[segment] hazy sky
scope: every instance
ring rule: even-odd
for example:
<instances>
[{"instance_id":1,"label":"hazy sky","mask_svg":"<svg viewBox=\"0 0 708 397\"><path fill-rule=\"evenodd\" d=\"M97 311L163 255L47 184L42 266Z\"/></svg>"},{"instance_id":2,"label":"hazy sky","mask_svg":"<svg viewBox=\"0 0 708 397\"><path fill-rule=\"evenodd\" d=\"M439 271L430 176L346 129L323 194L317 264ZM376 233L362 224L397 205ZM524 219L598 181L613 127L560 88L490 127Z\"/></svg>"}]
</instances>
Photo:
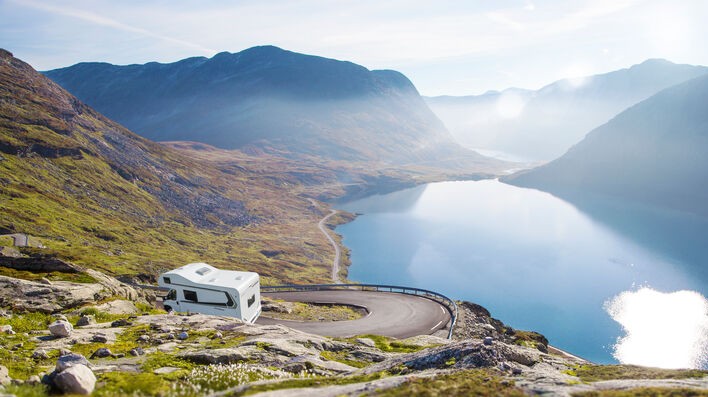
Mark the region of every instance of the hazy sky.
<instances>
[{"instance_id":1,"label":"hazy sky","mask_svg":"<svg viewBox=\"0 0 708 397\"><path fill-rule=\"evenodd\" d=\"M102 61L119 64L174 61L191 56L210 56L222 51L236 52L255 45L272 44L289 50L351 61L373 69L396 69L407 75L424 95L463 95L510 87L536 88L564 77L575 77L623 68L650 58L665 58L675 62L708 65L708 0L702 0L434 0L256 0L234 1L52 0L0 0L0 45L41 71L85 61Z\"/></svg>"}]
</instances>

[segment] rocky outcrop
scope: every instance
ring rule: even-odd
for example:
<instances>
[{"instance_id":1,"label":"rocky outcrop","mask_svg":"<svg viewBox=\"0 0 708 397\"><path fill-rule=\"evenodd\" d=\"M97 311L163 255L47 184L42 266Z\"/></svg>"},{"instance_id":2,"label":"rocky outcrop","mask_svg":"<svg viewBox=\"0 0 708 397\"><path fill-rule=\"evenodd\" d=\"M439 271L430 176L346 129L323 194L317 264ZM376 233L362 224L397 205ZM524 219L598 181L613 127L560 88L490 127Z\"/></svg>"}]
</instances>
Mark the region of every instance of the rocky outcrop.
<instances>
[{"instance_id":1,"label":"rocky outcrop","mask_svg":"<svg viewBox=\"0 0 708 397\"><path fill-rule=\"evenodd\" d=\"M33 312L54 313L93 303L108 298L117 296L126 298L135 302L145 302L145 292L137 290L130 286L102 273L92 270L86 270L86 273L95 279L97 283L77 283L61 281L54 281L49 284L45 283L0 276L0 307L9 307L16 312Z\"/></svg>"},{"instance_id":2,"label":"rocky outcrop","mask_svg":"<svg viewBox=\"0 0 708 397\"><path fill-rule=\"evenodd\" d=\"M48 257L18 257L0 256L0 266L24 271L37 272L50 272L73 273L79 273L85 270L80 267L65 261L56 258Z\"/></svg>"}]
</instances>

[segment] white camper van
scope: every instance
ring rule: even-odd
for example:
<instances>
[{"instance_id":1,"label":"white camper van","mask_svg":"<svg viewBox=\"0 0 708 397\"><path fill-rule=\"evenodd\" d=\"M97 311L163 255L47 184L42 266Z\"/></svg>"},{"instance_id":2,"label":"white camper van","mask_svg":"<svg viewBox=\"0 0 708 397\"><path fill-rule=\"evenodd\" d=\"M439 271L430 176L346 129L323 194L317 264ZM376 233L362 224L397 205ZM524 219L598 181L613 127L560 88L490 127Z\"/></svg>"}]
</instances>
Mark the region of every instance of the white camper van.
<instances>
[{"instance_id":1,"label":"white camper van","mask_svg":"<svg viewBox=\"0 0 708 397\"><path fill-rule=\"evenodd\" d=\"M205 263L192 263L159 275L158 284L161 288L170 289L164 300L165 309L181 312L190 312L237 317L245 322L251 323L255 322L261 312L261 307L259 275L253 272L231 271L218 269Z\"/></svg>"}]
</instances>

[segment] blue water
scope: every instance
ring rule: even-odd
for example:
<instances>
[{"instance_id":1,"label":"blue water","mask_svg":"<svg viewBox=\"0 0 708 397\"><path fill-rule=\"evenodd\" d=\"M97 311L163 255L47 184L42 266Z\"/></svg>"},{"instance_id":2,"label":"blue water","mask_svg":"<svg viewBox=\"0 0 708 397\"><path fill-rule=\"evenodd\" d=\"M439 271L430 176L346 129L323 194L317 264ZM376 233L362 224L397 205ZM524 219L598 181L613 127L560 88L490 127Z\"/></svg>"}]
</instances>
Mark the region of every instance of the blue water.
<instances>
[{"instance_id":1,"label":"blue water","mask_svg":"<svg viewBox=\"0 0 708 397\"><path fill-rule=\"evenodd\" d=\"M708 264L708 256L705 252L708 220L599 201L569 203L544 192L510 186L494 180L475 182L449 182L430 184L385 195L375 196L340 205L340 209L362 214L352 222L336 228L351 251L352 265L349 270L349 278L360 282L414 286L438 291L456 299L467 300L483 305L496 317L515 328L539 331L547 336L553 345L599 363L615 362L612 349L624 330L605 311L606 302L620 293L648 286L658 291L694 290L706 296L708 279L704 265Z\"/></svg>"}]
</instances>

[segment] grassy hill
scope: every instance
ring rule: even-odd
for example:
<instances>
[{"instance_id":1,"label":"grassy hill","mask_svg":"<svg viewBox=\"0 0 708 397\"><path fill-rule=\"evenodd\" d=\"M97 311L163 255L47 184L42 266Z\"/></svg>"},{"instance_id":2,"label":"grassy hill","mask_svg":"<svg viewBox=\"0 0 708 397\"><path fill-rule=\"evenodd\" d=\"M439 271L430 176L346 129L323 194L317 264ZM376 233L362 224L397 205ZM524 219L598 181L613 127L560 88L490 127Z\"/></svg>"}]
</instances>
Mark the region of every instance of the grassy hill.
<instances>
[{"instance_id":1,"label":"grassy hill","mask_svg":"<svg viewBox=\"0 0 708 397\"><path fill-rule=\"evenodd\" d=\"M53 82L3 50L0 55L0 233L24 232L38 237L48 248L35 254L55 256L112 273L153 273L194 261L205 261L221 267L259 271L270 281L326 281L328 275L331 248L315 225L324 212L305 198L294 195L288 186L298 184L297 180L288 181L242 166L216 167L140 137L88 107Z\"/></svg>"}]
</instances>

